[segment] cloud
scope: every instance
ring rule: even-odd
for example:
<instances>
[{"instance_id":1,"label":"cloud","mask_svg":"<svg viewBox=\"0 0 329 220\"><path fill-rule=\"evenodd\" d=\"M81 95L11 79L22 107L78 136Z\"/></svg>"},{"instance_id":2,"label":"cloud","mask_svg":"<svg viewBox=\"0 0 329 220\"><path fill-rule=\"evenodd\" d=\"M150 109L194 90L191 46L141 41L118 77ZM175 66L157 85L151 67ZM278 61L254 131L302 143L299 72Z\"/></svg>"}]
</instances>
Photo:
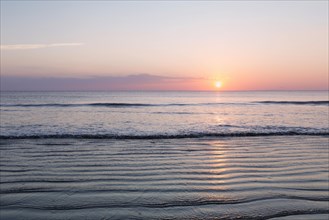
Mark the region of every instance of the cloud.
<instances>
[{"instance_id":1,"label":"cloud","mask_svg":"<svg viewBox=\"0 0 329 220\"><path fill-rule=\"evenodd\" d=\"M80 46L84 44L82 43L54 43L52 44L18 44L4 45L0 45L0 49L3 50L22 50L37 49L48 48L55 47L59 47L76 46Z\"/></svg>"},{"instance_id":2,"label":"cloud","mask_svg":"<svg viewBox=\"0 0 329 220\"><path fill-rule=\"evenodd\" d=\"M64 91L81 90L89 91L94 90L201 90L210 89L207 85L208 81L202 78L184 77L171 77L148 74L134 74L136 75L116 76L98 76L87 78L62 78L40 77L36 77L2 76L0 82L1 86L0 89L6 91L45 91L49 90L53 91L66 90Z\"/></svg>"}]
</instances>

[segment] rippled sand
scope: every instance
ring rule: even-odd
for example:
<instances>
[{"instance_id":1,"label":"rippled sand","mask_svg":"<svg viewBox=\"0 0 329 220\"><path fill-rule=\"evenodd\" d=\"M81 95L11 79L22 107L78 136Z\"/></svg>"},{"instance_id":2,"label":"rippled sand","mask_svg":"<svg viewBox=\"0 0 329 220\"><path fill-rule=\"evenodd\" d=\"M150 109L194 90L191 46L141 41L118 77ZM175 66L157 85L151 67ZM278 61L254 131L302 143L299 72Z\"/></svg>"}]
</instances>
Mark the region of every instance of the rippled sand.
<instances>
[{"instance_id":1,"label":"rippled sand","mask_svg":"<svg viewBox=\"0 0 329 220\"><path fill-rule=\"evenodd\" d=\"M273 219L283 220L298 219L328 219L329 208L328 136L269 136L267 137L249 137L193 139L128 140L88 139L37 139L1 140L1 201L0 219Z\"/></svg>"}]
</instances>

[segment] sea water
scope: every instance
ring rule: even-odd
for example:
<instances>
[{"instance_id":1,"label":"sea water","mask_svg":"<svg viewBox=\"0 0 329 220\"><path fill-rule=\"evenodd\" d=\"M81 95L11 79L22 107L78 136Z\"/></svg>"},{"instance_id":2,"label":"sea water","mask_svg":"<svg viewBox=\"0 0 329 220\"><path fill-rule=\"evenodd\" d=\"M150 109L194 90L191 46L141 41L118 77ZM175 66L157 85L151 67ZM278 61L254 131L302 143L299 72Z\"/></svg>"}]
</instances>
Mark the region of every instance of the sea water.
<instances>
[{"instance_id":1,"label":"sea water","mask_svg":"<svg viewBox=\"0 0 329 220\"><path fill-rule=\"evenodd\" d=\"M320 92L1 92L1 137L5 138L18 137L87 137L127 138L190 137L225 136L255 135L328 134L328 92Z\"/></svg>"},{"instance_id":2,"label":"sea water","mask_svg":"<svg viewBox=\"0 0 329 220\"><path fill-rule=\"evenodd\" d=\"M329 219L329 171L328 92L1 92L0 132L0 219L281 219Z\"/></svg>"}]
</instances>

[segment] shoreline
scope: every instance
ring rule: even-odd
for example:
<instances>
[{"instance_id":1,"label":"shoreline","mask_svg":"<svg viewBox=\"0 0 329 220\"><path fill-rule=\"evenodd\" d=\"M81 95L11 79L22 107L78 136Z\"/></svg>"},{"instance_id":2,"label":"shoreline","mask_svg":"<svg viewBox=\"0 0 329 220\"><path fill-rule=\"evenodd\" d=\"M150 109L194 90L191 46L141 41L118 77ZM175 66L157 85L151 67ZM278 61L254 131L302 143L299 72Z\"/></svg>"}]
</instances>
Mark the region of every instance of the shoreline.
<instances>
[{"instance_id":1,"label":"shoreline","mask_svg":"<svg viewBox=\"0 0 329 220\"><path fill-rule=\"evenodd\" d=\"M112 140L157 140L180 139L199 139L216 138L231 138L247 137L245 138L252 137L291 137L300 136L329 137L329 132L320 132L316 133L314 132L306 133L288 132L284 133L280 132L266 132L262 133L246 132L240 132L242 133L222 134L224 133L218 134L193 134L171 135L113 135L101 134L97 135L89 134L78 135L72 134L40 135L16 136L0 136L0 140L13 140L18 139L16 140L33 139L92 139L107 140L105 139Z\"/></svg>"}]
</instances>

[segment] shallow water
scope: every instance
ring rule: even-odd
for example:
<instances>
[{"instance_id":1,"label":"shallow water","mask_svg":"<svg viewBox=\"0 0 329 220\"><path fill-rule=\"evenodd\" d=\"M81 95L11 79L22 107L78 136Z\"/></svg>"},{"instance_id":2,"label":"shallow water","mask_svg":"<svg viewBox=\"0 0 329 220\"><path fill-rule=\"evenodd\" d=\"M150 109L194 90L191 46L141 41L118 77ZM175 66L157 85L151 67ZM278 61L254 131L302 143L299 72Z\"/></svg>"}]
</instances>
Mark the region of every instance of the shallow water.
<instances>
[{"instance_id":1,"label":"shallow water","mask_svg":"<svg viewBox=\"0 0 329 220\"><path fill-rule=\"evenodd\" d=\"M327 219L329 212L328 136L264 136L260 137L244 137L128 140L98 139L1 139L1 195L0 199L1 203L0 218L5 219L273 219Z\"/></svg>"}]
</instances>

